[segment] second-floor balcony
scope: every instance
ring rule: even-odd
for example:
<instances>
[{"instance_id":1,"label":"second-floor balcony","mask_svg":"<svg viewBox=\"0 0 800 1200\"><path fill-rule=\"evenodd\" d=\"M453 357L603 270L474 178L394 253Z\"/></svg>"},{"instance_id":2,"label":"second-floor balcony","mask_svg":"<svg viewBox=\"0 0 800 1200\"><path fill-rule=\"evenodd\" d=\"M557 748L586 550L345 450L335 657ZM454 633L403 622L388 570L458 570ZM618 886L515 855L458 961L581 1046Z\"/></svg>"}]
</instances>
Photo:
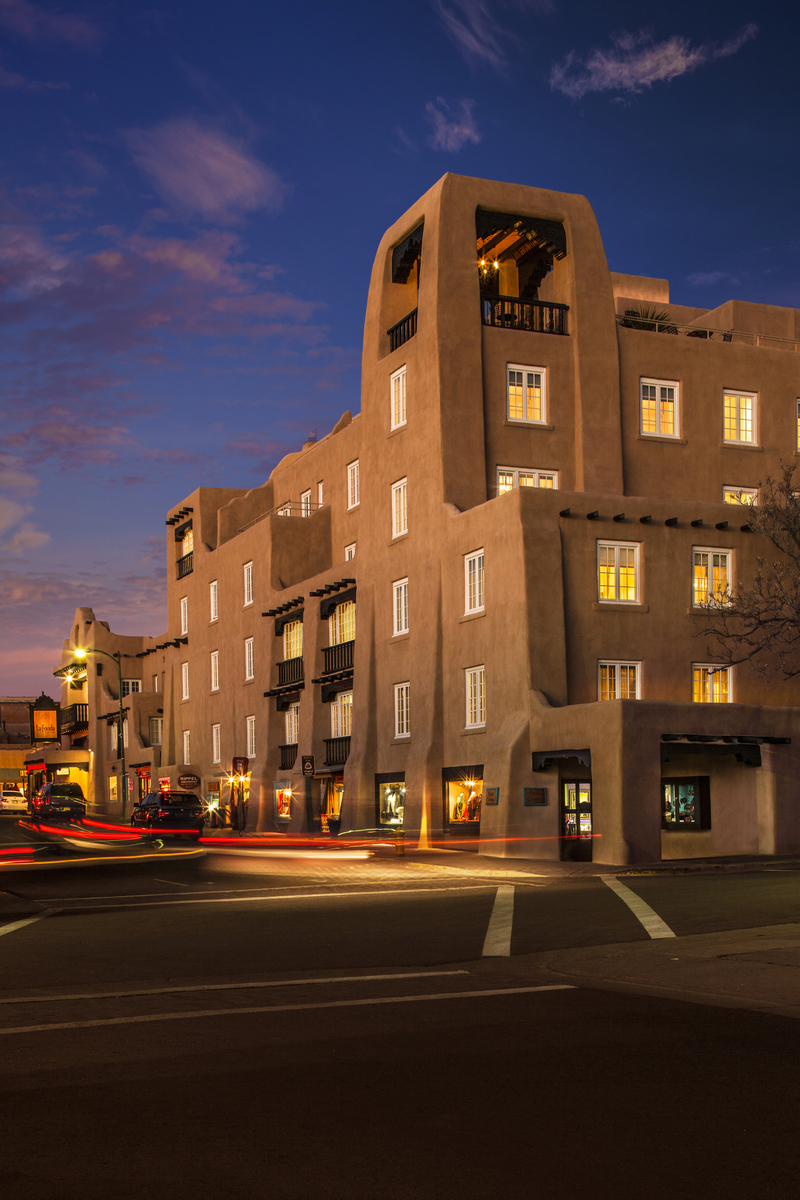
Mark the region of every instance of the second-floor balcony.
<instances>
[{"instance_id":1,"label":"second-floor balcony","mask_svg":"<svg viewBox=\"0 0 800 1200\"><path fill-rule=\"evenodd\" d=\"M418 310L415 309L395 325L387 331L390 342L390 351L393 351L403 345L415 335L417 331L417 316Z\"/></svg>"},{"instance_id":2,"label":"second-floor balcony","mask_svg":"<svg viewBox=\"0 0 800 1200\"><path fill-rule=\"evenodd\" d=\"M515 297L501 296L492 296L481 294L481 317L483 325L532 332L542 332L563 335L567 334L567 317L569 306L559 303L534 300L523 300Z\"/></svg>"},{"instance_id":3,"label":"second-floor balcony","mask_svg":"<svg viewBox=\"0 0 800 1200\"><path fill-rule=\"evenodd\" d=\"M324 660L324 667L323 674L328 675L352 668L354 661L354 641L353 640L323 648Z\"/></svg>"},{"instance_id":4,"label":"second-floor balcony","mask_svg":"<svg viewBox=\"0 0 800 1200\"><path fill-rule=\"evenodd\" d=\"M278 668L278 686L280 687L294 683L299 683L303 681L304 677L303 659L302 656L282 661L277 664Z\"/></svg>"},{"instance_id":5,"label":"second-floor balcony","mask_svg":"<svg viewBox=\"0 0 800 1200\"><path fill-rule=\"evenodd\" d=\"M346 763L350 750L350 744L351 740L350 736L344 736L335 738L325 739L326 752L324 766L342 766Z\"/></svg>"},{"instance_id":6,"label":"second-floor balcony","mask_svg":"<svg viewBox=\"0 0 800 1200\"><path fill-rule=\"evenodd\" d=\"M88 730L88 703L78 703L61 710L60 719L60 728L62 733L73 734Z\"/></svg>"},{"instance_id":7,"label":"second-floor balcony","mask_svg":"<svg viewBox=\"0 0 800 1200\"><path fill-rule=\"evenodd\" d=\"M280 760L280 770L291 770L294 766L297 758L298 748L297 743L293 743L279 746Z\"/></svg>"},{"instance_id":8,"label":"second-floor balcony","mask_svg":"<svg viewBox=\"0 0 800 1200\"><path fill-rule=\"evenodd\" d=\"M193 572L193 552L190 552L177 560L177 578L180 579Z\"/></svg>"}]
</instances>

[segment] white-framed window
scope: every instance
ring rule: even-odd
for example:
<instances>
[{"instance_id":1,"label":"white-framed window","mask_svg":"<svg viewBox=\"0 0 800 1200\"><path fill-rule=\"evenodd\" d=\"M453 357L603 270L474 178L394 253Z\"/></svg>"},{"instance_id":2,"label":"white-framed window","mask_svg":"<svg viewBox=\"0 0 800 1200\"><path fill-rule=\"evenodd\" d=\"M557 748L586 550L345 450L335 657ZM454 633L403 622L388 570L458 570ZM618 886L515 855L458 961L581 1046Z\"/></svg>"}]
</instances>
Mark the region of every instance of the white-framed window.
<instances>
[{"instance_id":1,"label":"white-framed window","mask_svg":"<svg viewBox=\"0 0 800 1200\"><path fill-rule=\"evenodd\" d=\"M291 516L291 501L286 502L276 509L276 515L281 516Z\"/></svg>"},{"instance_id":2,"label":"white-framed window","mask_svg":"<svg viewBox=\"0 0 800 1200\"><path fill-rule=\"evenodd\" d=\"M405 682L394 685L394 710L395 738L410 737L410 682Z\"/></svg>"},{"instance_id":3,"label":"white-framed window","mask_svg":"<svg viewBox=\"0 0 800 1200\"><path fill-rule=\"evenodd\" d=\"M312 493L310 488L302 493L300 498L301 504L301 516L308 517L311 515L311 499Z\"/></svg>"},{"instance_id":4,"label":"white-framed window","mask_svg":"<svg viewBox=\"0 0 800 1200\"><path fill-rule=\"evenodd\" d=\"M284 627L283 636L283 647L285 660L301 658L303 654L303 620L289 621Z\"/></svg>"},{"instance_id":5,"label":"white-framed window","mask_svg":"<svg viewBox=\"0 0 800 1200\"><path fill-rule=\"evenodd\" d=\"M354 601L346 601L337 605L329 619L330 639L330 645L335 645L354 640L355 636L356 605Z\"/></svg>"},{"instance_id":6,"label":"white-framed window","mask_svg":"<svg viewBox=\"0 0 800 1200\"><path fill-rule=\"evenodd\" d=\"M723 437L725 443L756 444L756 417L757 397L756 393L746 393L725 389L723 393Z\"/></svg>"},{"instance_id":7,"label":"white-framed window","mask_svg":"<svg viewBox=\"0 0 800 1200\"><path fill-rule=\"evenodd\" d=\"M287 709L285 715L285 723L286 745L296 745L299 741L299 712L300 708L299 701L290 705Z\"/></svg>"},{"instance_id":8,"label":"white-framed window","mask_svg":"<svg viewBox=\"0 0 800 1200\"><path fill-rule=\"evenodd\" d=\"M464 556L465 588L465 614L482 611L484 607L484 550L482 548Z\"/></svg>"},{"instance_id":9,"label":"white-framed window","mask_svg":"<svg viewBox=\"0 0 800 1200\"><path fill-rule=\"evenodd\" d=\"M180 630L182 636L188 634L188 597L182 597L180 601Z\"/></svg>"},{"instance_id":10,"label":"white-framed window","mask_svg":"<svg viewBox=\"0 0 800 1200\"><path fill-rule=\"evenodd\" d=\"M615 543L598 541L597 546L598 576L598 599L602 602L639 603L639 543Z\"/></svg>"},{"instance_id":11,"label":"white-framed window","mask_svg":"<svg viewBox=\"0 0 800 1200\"><path fill-rule=\"evenodd\" d=\"M346 562L355 558L356 548L356 544L355 542L348 545L344 548L344 556Z\"/></svg>"},{"instance_id":12,"label":"white-framed window","mask_svg":"<svg viewBox=\"0 0 800 1200\"><path fill-rule=\"evenodd\" d=\"M187 765L191 763L191 738L189 730L182 730L182 737L183 759L183 765Z\"/></svg>"},{"instance_id":13,"label":"white-framed window","mask_svg":"<svg viewBox=\"0 0 800 1200\"><path fill-rule=\"evenodd\" d=\"M213 724L211 728L212 736L212 762L216 764L221 761L221 728L220 724Z\"/></svg>"},{"instance_id":14,"label":"white-framed window","mask_svg":"<svg viewBox=\"0 0 800 1200\"><path fill-rule=\"evenodd\" d=\"M486 719L485 667L482 665L470 668L465 671L466 689L466 727L480 727L485 725Z\"/></svg>"},{"instance_id":15,"label":"white-framed window","mask_svg":"<svg viewBox=\"0 0 800 1200\"><path fill-rule=\"evenodd\" d=\"M193 552L193 531L191 527L186 530L181 541L181 546L180 555L184 557Z\"/></svg>"},{"instance_id":16,"label":"white-framed window","mask_svg":"<svg viewBox=\"0 0 800 1200\"><path fill-rule=\"evenodd\" d=\"M218 621L218 580L212 580L209 585L210 615L210 622Z\"/></svg>"},{"instance_id":17,"label":"white-framed window","mask_svg":"<svg viewBox=\"0 0 800 1200\"><path fill-rule=\"evenodd\" d=\"M558 472L525 468L497 467L497 495L503 494L518 487L536 487L550 489L558 489Z\"/></svg>"},{"instance_id":18,"label":"white-framed window","mask_svg":"<svg viewBox=\"0 0 800 1200\"><path fill-rule=\"evenodd\" d=\"M210 654L211 682L211 691L215 692L219 690L219 651L215 650Z\"/></svg>"},{"instance_id":19,"label":"white-framed window","mask_svg":"<svg viewBox=\"0 0 800 1200\"><path fill-rule=\"evenodd\" d=\"M668 437L679 437L679 386L678 382L646 378L640 378L640 432L645 435Z\"/></svg>"},{"instance_id":20,"label":"white-framed window","mask_svg":"<svg viewBox=\"0 0 800 1200\"><path fill-rule=\"evenodd\" d=\"M707 605L711 601L718 603L728 603L730 595L732 551L718 548L700 547L692 547L693 562L692 603L695 607Z\"/></svg>"},{"instance_id":21,"label":"white-framed window","mask_svg":"<svg viewBox=\"0 0 800 1200\"><path fill-rule=\"evenodd\" d=\"M122 697L124 698L131 694L136 694L141 692L141 680L137 679L122 679Z\"/></svg>"},{"instance_id":22,"label":"white-framed window","mask_svg":"<svg viewBox=\"0 0 800 1200\"><path fill-rule=\"evenodd\" d=\"M598 661L598 700L633 699L640 699L640 663L636 662L604 661Z\"/></svg>"},{"instance_id":23,"label":"white-framed window","mask_svg":"<svg viewBox=\"0 0 800 1200\"><path fill-rule=\"evenodd\" d=\"M245 639L245 679L250 680L255 677L254 660L254 638Z\"/></svg>"},{"instance_id":24,"label":"white-framed window","mask_svg":"<svg viewBox=\"0 0 800 1200\"><path fill-rule=\"evenodd\" d=\"M731 668L720 666L716 664L693 664L693 701L699 703L732 703Z\"/></svg>"},{"instance_id":25,"label":"white-framed window","mask_svg":"<svg viewBox=\"0 0 800 1200\"><path fill-rule=\"evenodd\" d=\"M153 685L152 690L157 693L159 690L159 677L157 673L152 676L152 683Z\"/></svg>"},{"instance_id":26,"label":"white-framed window","mask_svg":"<svg viewBox=\"0 0 800 1200\"><path fill-rule=\"evenodd\" d=\"M393 636L409 632L408 593L408 579L404 578L393 583Z\"/></svg>"},{"instance_id":27,"label":"white-framed window","mask_svg":"<svg viewBox=\"0 0 800 1200\"><path fill-rule=\"evenodd\" d=\"M163 740L163 717L149 717L149 740L151 746L158 746L162 744Z\"/></svg>"},{"instance_id":28,"label":"white-framed window","mask_svg":"<svg viewBox=\"0 0 800 1200\"><path fill-rule=\"evenodd\" d=\"M352 713L353 695L352 691L338 693L331 705L331 723L332 737L340 737L351 736L352 724Z\"/></svg>"},{"instance_id":29,"label":"white-framed window","mask_svg":"<svg viewBox=\"0 0 800 1200\"><path fill-rule=\"evenodd\" d=\"M407 477L398 481L392 485L392 537L395 538L408 532L407 496Z\"/></svg>"},{"instance_id":30,"label":"white-framed window","mask_svg":"<svg viewBox=\"0 0 800 1200\"><path fill-rule=\"evenodd\" d=\"M723 502L729 504L736 504L750 506L757 505L758 501L758 489L724 485L723 490Z\"/></svg>"},{"instance_id":31,"label":"white-framed window","mask_svg":"<svg viewBox=\"0 0 800 1200\"><path fill-rule=\"evenodd\" d=\"M324 496L325 495L324 488L324 481L320 480L317 484L317 502L320 507L323 506L325 501Z\"/></svg>"},{"instance_id":32,"label":"white-framed window","mask_svg":"<svg viewBox=\"0 0 800 1200\"><path fill-rule=\"evenodd\" d=\"M507 420L536 424L546 424L546 372L544 368L527 366L516 364L507 364Z\"/></svg>"},{"instance_id":33,"label":"white-framed window","mask_svg":"<svg viewBox=\"0 0 800 1200\"><path fill-rule=\"evenodd\" d=\"M348 509L352 509L360 504L360 476L359 459L347 465L347 497L348 501L347 505Z\"/></svg>"},{"instance_id":34,"label":"white-framed window","mask_svg":"<svg viewBox=\"0 0 800 1200\"><path fill-rule=\"evenodd\" d=\"M406 366L404 365L392 374L390 378L391 426L392 431L405 425L407 420L406 385Z\"/></svg>"},{"instance_id":35,"label":"white-framed window","mask_svg":"<svg viewBox=\"0 0 800 1200\"><path fill-rule=\"evenodd\" d=\"M244 606L252 605L253 601L253 562L246 563L243 568L244 582Z\"/></svg>"},{"instance_id":36,"label":"white-framed window","mask_svg":"<svg viewBox=\"0 0 800 1200\"><path fill-rule=\"evenodd\" d=\"M184 661L181 665L181 699L185 700L189 699L189 663Z\"/></svg>"},{"instance_id":37,"label":"white-framed window","mask_svg":"<svg viewBox=\"0 0 800 1200\"><path fill-rule=\"evenodd\" d=\"M255 759L256 755L256 719L254 715L246 717L247 757L251 760Z\"/></svg>"}]
</instances>

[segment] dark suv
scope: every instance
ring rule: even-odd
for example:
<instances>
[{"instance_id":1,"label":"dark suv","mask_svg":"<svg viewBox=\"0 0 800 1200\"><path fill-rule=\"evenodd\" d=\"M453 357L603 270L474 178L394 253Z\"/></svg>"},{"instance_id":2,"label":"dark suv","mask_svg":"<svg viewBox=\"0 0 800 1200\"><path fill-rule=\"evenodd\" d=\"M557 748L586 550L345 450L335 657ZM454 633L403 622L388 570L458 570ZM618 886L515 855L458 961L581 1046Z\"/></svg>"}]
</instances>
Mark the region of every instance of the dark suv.
<instances>
[{"instance_id":1,"label":"dark suv","mask_svg":"<svg viewBox=\"0 0 800 1200\"><path fill-rule=\"evenodd\" d=\"M31 815L33 820L39 822L43 817L60 816L67 816L73 819L86 817L86 802L80 785L76 783L62 783L54 781L44 784L34 795L31 802Z\"/></svg>"},{"instance_id":2,"label":"dark suv","mask_svg":"<svg viewBox=\"0 0 800 1200\"><path fill-rule=\"evenodd\" d=\"M180 835L189 835L199 839L204 827L205 811L199 798L192 793L169 791L150 792L135 805L131 817L131 826L160 831L167 834Z\"/></svg>"}]
</instances>

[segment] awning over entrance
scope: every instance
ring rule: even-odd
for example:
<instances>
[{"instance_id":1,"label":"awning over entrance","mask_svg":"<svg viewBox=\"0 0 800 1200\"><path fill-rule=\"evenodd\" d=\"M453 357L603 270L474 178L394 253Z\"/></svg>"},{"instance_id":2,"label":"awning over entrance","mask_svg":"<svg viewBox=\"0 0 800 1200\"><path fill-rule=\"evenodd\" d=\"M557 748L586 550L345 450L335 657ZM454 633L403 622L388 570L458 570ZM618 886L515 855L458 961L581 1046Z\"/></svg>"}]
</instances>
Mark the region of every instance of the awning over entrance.
<instances>
[{"instance_id":1,"label":"awning over entrance","mask_svg":"<svg viewBox=\"0 0 800 1200\"><path fill-rule=\"evenodd\" d=\"M791 745L791 739L786 737L739 735L662 734L661 755L661 763L672 761L675 756L700 755L712 756L733 755L738 762L757 767L762 766L761 745Z\"/></svg>"},{"instance_id":2,"label":"awning over entrance","mask_svg":"<svg viewBox=\"0 0 800 1200\"><path fill-rule=\"evenodd\" d=\"M587 768L591 768L591 750L587 749L567 749L542 752L534 752L532 756L532 765L534 771L546 770L560 759L575 759Z\"/></svg>"}]
</instances>

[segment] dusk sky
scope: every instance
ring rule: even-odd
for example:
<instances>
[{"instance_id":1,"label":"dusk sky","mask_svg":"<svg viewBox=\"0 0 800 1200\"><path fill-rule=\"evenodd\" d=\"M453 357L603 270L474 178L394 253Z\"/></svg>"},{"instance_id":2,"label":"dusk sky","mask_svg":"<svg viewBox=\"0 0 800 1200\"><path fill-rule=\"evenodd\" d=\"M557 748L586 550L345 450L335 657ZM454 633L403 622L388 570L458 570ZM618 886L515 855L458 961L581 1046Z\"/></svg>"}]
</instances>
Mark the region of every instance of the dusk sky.
<instances>
[{"instance_id":1,"label":"dusk sky","mask_svg":"<svg viewBox=\"0 0 800 1200\"><path fill-rule=\"evenodd\" d=\"M383 231L446 171L584 194L597 214L611 270L670 278L673 301L710 308L731 297L799 307L797 6L738 2L651 4L578 0L434 0L255 3L250 0L60 5L0 0L0 94L3 100L1 253L3 417L0 465L1 695L58 693L52 675L76 605L89 605L118 632L156 635L165 631L165 516L196 485L253 487L315 428L323 436L346 408L358 412L362 317L373 256Z\"/></svg>"}]
</instances>

